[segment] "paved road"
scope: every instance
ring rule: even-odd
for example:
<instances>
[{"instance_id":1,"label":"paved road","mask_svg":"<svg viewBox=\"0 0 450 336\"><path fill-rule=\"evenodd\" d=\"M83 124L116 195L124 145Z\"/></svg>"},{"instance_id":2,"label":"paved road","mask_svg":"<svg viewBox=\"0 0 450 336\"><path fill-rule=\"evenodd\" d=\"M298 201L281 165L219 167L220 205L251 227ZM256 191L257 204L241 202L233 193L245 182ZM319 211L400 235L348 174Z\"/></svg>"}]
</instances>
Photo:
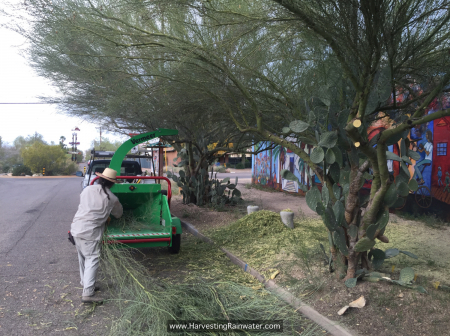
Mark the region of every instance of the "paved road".
<instances>
[{"instance_id":1,"label":"paved road","mask_svg":"<svg viewBox=\"0 0 450 336\"><path fill-rule=\"evenodd\" d=\"M83 335L102 334L110 323L100 314L87 317L85 305L81 305L79 283L78 262L75 248L67 241L67 233L79 202L80 178L39 178L15 179L0 178L0 335L60 335L64 334ZM103 311L108 310L107 306Z\"/></svg>"}]
</instances>

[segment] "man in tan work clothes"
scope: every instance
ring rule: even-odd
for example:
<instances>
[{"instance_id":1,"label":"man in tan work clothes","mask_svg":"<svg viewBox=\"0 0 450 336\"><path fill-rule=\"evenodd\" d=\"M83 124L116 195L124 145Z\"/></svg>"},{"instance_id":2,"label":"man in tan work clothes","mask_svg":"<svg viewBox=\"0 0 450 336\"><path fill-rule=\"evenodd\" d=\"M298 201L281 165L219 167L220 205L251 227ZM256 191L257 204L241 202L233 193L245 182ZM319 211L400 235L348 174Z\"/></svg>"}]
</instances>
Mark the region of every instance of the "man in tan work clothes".
<instances>
[{"instance_id":1,"label":"man in tan work clothes","mask_svg":"<svg viewBox=\"0 0 450 336\"><path fill-rule=\"evenodd\" d=\"M117 182L117 172L107 167L102 174L96 173L100 178L98 184L86 187L80 195L80 204L71 225L71 233L74 238L78 254L81 283L83 287L82 298L82 302L89 303L100 303L104 299L94 293L98 289L95 285L99 262L102 238L105 228L105 224L110 214L117 218L121 217L123 213L123 209L118 199L109 189Z\"/></svg>"}]
</instances>

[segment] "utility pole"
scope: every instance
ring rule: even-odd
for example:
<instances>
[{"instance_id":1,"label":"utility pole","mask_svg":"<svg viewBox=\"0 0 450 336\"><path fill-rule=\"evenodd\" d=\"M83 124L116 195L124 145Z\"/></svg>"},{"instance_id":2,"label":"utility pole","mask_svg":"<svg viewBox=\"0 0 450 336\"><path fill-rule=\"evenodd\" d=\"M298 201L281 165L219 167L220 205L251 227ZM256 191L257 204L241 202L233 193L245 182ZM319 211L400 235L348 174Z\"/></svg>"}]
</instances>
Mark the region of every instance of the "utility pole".
<instances>
[{"instance_id":1,"label":"utility pole","mask_svg":"<svg viewBox=\"0 0 450 336\"><path fill-rule=\"evenodd\" d=\"M78 155L77 149L77 145L81 144L77 142L77 134L76 132L81 130L76 126L75 127L72 131L73 131L72 136L72 142L68 143L72 145L72 153L71 151L72 156L71 160L76 162L77 160L77 153Z\"/></svg>"},{"instance_id":2,"label":"utility pole","mask_svg":"<svg viewBox=\"0 0 450 336\"><path fill-rule=\"evenodd\" d=\"M101 126L99 127L95 127L99 129L100 133L100 139L99 146L99 150L101 150L101 146L102 134L102 127Z\"/></svg>"}]
</instances>

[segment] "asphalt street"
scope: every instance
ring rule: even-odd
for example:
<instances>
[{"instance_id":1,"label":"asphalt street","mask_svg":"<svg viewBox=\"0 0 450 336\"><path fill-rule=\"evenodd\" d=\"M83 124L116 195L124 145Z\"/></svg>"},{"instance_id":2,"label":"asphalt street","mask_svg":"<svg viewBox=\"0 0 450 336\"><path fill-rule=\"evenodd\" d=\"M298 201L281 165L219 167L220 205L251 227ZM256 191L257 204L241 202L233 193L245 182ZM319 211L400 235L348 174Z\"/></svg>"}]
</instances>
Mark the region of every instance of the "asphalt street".
<instances>
[{"instance_id":1,"label":"asphalt street","mask_svg":"<svg viewBox=\"0 0 450 336\"><path fill-rule=\"evenodd\" d=\"M98 314L88 314L91 308L81 304L77 254L74 246L67 241L67 233L79 203L79 199L81 178L0 178L0 335L89 335L105 333L111 320L97 307Z\"/></svg>"},{"instance_id":2,"label":"asphalt street","mask_svg":"<svg viewBox=\"0 0 450 336\"><path fill-rule=\"evenodd\" d=\"M220 179L223 179L227 177L230 177L230 183L234 183L236 177L238 177L238 184L247 184L251 183L251 170L249 173L248 171L242 172L236 170L236 172L230 173L217 173L217 177Z\"/></svg>"}]
</instances>

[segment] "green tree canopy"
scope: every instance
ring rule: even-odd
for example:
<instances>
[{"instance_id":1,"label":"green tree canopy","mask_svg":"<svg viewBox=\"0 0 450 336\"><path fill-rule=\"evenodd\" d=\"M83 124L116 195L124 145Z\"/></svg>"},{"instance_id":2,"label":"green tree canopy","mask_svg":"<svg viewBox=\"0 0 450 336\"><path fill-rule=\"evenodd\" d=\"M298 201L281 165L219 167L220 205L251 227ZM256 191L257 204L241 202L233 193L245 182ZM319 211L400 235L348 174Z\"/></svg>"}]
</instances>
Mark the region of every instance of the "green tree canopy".
<instances>
[{"instance_id":1,"label":"green tree canopy","mask_svg":"<svg viewBox=\"0 0 450 336\"><path fill-rule=\"evenodd\" d=\"M33 173L42 173L44 167L46 175L65 174L72 174L77 167L67 159L66 152L58 145L47 145L40 142L34 142L33 144L22 149L21 154L23 158L23 162L26 166L30 167Z\"/></svg>"}]
</instances>

